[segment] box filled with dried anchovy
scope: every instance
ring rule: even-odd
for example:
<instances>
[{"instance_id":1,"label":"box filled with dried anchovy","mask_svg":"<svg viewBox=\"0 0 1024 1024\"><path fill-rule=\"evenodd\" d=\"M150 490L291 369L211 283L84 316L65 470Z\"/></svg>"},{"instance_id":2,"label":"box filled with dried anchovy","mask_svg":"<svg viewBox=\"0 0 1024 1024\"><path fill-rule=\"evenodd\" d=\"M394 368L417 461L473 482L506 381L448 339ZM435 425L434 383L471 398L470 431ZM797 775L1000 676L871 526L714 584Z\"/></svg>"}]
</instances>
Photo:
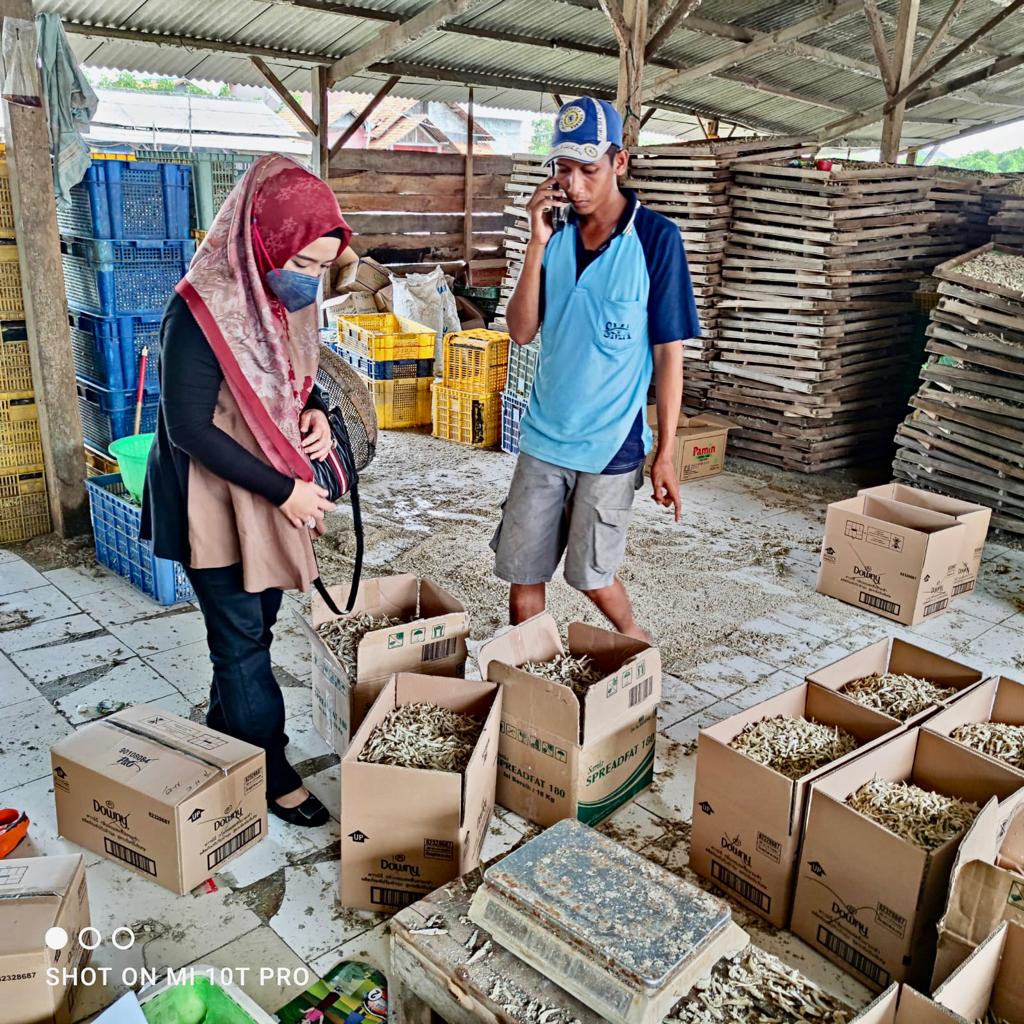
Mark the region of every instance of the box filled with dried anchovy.
<instances>
[{"instance_id":1,"label":"box filled with dried anchovy","mask_svg":"<svg viewBox=\"0 0 1024 1024\"><path fill-rule=\"evenodd\" d=\"M1022 1024L1024 1020L1024 928L1008 921L994 931L954 973L934 991L933 998L936 1003L952 1011L969 1022L983 1024Z\"/></svg>"},{"instance_id":2,"label":"box filled with dried anchovy","mask_svg":"<svg viewBox=\"0 0 1024 1024\"><path fill-rule=\"evenodd\" d=\"M927 996L906 985L895 983L888 988L872 1003L853 1018L850 1024L972 1024L939 1005Z\"/></svg>"},{"instance_id":3,"label":"box filled with dried anchovy","mask_svg":"<svg viewBox=\"0 0 1024 1024\"><path fill-rule=\"evenodd\" d=\"M891 638L870 645L808 675L807 680L838 692L843 698L870 708L884 715L895 725L917 726L941 708L956 700L983 679L983 674L976 669L899 639Z\"/></svg>"},{"instance_id":4,"label":"box filled with dried anchovy","mask_svg":"<svg viewBox=\"0 0 1024 1024\"><path fill-rule=\"evenodd\" d=\"M496 683L402 673L387 682L361 724L341 765L341 903L348 908L387 912L398 910L476 867L493 812L502 694Z\"/></svg>"},{"instance_id":5,"label":"box filled with dried anchovy","mask_svg":"<svg viewBox=\"0 0 1024 1024\"><path fill-rule=\"evenodd\" d=\"M461 602L433 582L408 574L362 580L351 616L336 616L317 593L312 594L310 620L299 618L312 644L313 721L317 733L338 753L344 756L351 738L388 677L395 672L423 672L439 676L462 676L465 667L469 617ZM342 609L348 600L348 586L329 587L332 598Z\"/></svg>"},{"instance_id":6,"label":"box filled with dried anchovy","mask_svg":"<svg viewBox=\"0 0 1024 1024\"><path fill-rule=\"evenodd\" d=\"M936 948L937 928L957 850L974 818L989 799L1005 800L1020 790L1021 776L1010 768L937 734L919 729L904 730L812 783L793 910L792 930L814 948L877 991L898 980L925 990L931 977Z\"/></svg>"},{"instance_id":7,"label":"box filled with dried anchovy","mask_svg":"<svg viewBox=\"0 0 1024 1024\"><path fill-rule=\"evenodd\" d=\"M1024 775L1024 684L1005 677L997 677L985 681L948 707L926 721L925 728L940 733L1013 767Z\"/></svg>"},{"instance_id":8,"label":"box filled with dried anchovy","mask_svg":"<svg viewBox=\"0 0 1024 1024\"><path fill-rule=\"evenodd\" d=\"M699 734L690 866L778 928L788 925L810 782L879 742L900 726L884 715L844 699L824 687L805 683L702 730Z\"/></svg>"},{"instance_id":9,"label":"box filled with dried anchovy","mask_svg":"<svg viewBox=\"0 0 1024 1024\"><path fill-rule=\"evenodd\" d=\"M652 783L658 706L661 696L661 663L658 649L611 631L578 623L568 626L568 651L564 648L554 619L546 612L505 631L483 645L477 657L484 677L503 684L504 692L498 775L498 803L543 827L574 816L588 824L598 823Z\"/></svg>"}]
</instances>

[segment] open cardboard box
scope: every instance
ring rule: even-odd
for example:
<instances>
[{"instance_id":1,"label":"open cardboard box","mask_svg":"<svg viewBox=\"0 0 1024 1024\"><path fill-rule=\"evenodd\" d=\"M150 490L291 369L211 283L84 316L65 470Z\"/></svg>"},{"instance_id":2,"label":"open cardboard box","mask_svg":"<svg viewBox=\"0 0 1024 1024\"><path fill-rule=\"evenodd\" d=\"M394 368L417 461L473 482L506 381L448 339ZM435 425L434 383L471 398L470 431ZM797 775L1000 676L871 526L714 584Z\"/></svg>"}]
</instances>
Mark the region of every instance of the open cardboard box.
<instances>
[{"instance_id":1,"label":"open cardboard box","mask_svg":"<svg viewBox=\"0 0 1024 1024\"><path fill-rule=\"evenodd\" d=\"M87 890L85 860L81 854L0 860L0 1024L71 1024L77 986L63 980L88 963L90 953L80 943L80 931L91 924ZM68 944L55 950L46 945L45 936L51 927L63 928L69 937ZM47 971L52 968L60 972L60 984L49 985Z\"/></svg>"},{"instance_id":2,"label":"open cardboard box","mask_svg":"<svg viewBox=\"0 0 1024 1024\"><path fill-rule=\"evenodd\" d=\"M373 293L356 291L347 293L324 301L321 308L324 326L336 328L339 317L357 315L372 314L379 311Z\"/></svg>"},{"instance_id":3,"label":"open cardboard box","mask_svg":"<svg viewBox=\"0 0 1024 1024\"><path fill-rule=\"evenodd\" d=\"M968 529L965 524L948 515L886 499L863 495L828 505L817 585L818 592L908 625L915 625L944 611L952 598L957 575L956 568L965 546Z\"/></svg>"},{"instance_id":4,"label":"open cardboard box","mask_svg":"<svg viewBox=\"0 0 1024 1024\"><path fill-rule=\"evenodd\" d=\"M1004 920L1024 927L1024 790L1001 805L992 799L977 817L961 843L953 866L945 911L938 925L938 948L931 987L938 987Z\"/></svg>"},{"instance_id":5,"label":"open cardboard box","mask_svg":"<svg viewBox=\"0 0 1024 1024\"><path fill-rule=\"evenodd\" d=\"M812 784L793 911L792 931L815 949L878 991L899 980L924 989L931 976L936 945L936 926L944 905L950 874L963 833L930 853L912 844L846 805L845 800L873 778L909 782L927 790L958 797L982 806L993 797L1003 801L1018 791L1020 775L936 734L916 729L902 732Z\"/></svg>"},{"instance_id":6,"label":"open cardboard box","mask_svg":"<svg viewBox=\"0 0 1024 1024\"><path fill-rule=\"evenodd\" d=\"M1004 921L932 995L935 1002L953 1011L969 1022L986 1019L990 1010L995 1019L1012 1024L1024 1024L1024 927Z\"/></svg>"},{"instance_id":7,"label":"open cardboard box","mask_svg":"<svg viewBox=\"0 0 1024 1024\"><path fill-rule=\"evenodd\" d=\"M387 682L361 724L342 763L340 894L344 907L392 913L478 866L480 853L494 806L502 692L496 683L402 673ZM400 767L359 761L359 756L375 727L396 707L421 701L476 717L484 724L467 768L461 773Z\"/></svg>"},{"instance_id":8,"label":"open cardboard box","mask_svg":"<svg viewBox=\"0 0 1024 1024\"><path fill-rule=\"evenodd\" d=\"M1024 685L1006 677L993 677L971 688L947 707L928 718L924 724L927 729L949 737L961 725L992 722L1024 727ZM1009 763L976 750L981 756L990 757L1005 766ZM1024 768L1015 768L1020 772L1024 787Z\"/></svg>"},{"instance_id":9,"label":"open cardboard box","mask_svg":"<svg viewBox=\"0 0 1024 1024\"><path fill-rule=\"evenodd\" d=\"M267 836L265 750L146 704L130 706L102 720L84 726L58 741L51 749L58 834L183 896Z\"/></svg>"},{"instance_id":10,"label":"open cardboard box","mask_svg":"<svg viewBox=\"0 0 1024 1024\"><path fill-rule=\"evenodd\" d=\"M573 655L587 655L606 675L591 687L582 705L571 688L527 673L518 667L529 661L544 662L564 653L556 622L547 612L510 628L481 646L478 656L482 676L503 684L504 690L498 769L497 800L502 806L544 827L571 816L591 825L598 823L647 787L653 780L657 709L661 696L661 663L658 649L608 630L577 623L568 626L568 648Z\"/></svg>"},{"instance_id":11,"label":"open cardboard box","mask_svg":"<svg viewBox=\"0 0 1024 1024\"><path fill-rule=\"evenodd\" d=\"M974 1024L968 1022L909 986L894 983L852 1020L850 1024Z\"/></svg>"},{"instance_id":12,"label":"open cardboard box","mask_svg":"<svg viewBox=\"0 0 1024 1024\"><path fill-rule=\"evenodd\" d=\"M318 734L341 756L346 752L353 733L390 676L397 672L424 672L438 676L461 676L464 672L470 621L463 604L438 585L410 574L362 580L352 612L404 619L400 625L370 632L362 639L357 652L357 678L349 679L339 659L320 638L315 629L324 623L338 618L316 592L311 598L310 620L299 618L312 644L313 723ZM336 604L342 609L347 603L350 586L342 584L327 588Z\"/></svg>"},{"instance_id":13,"label":"open cardboard box","mask_svg":"<svg viewBox=\"0 0 1024 1024\"><path fill-rule=\"evenodd\" d=\"M857 494L887 499L949 515L965 524L964 543L956 568L951 598L973 591L976 585L991 517L991 508L895 482L875 487L861 489Z\"/></svg>"},{"instance_id":14,"label":"open cardboard box","mask_svg":"<svg viewBox=\"0 0 1024 1024\"><path fill-rule=\"evenodd\" d=\"M807 800L812 782L867 750L903 725L878 712L841 698L832 691L807 682L702 730L699 734L690 859L690 867L777 927L788 926ZM795 781L731 748L728 744L748 725L774 716L803 717L846 730L860 742L856 751Z\"/></svg>"},{"instance_id":15,"label":"open cardboard box","mask_svg":"<svg viewBox=\"0 0 1024 1024\"><path fill-rule=\"evenodd\" d=\"M713 414L700 414L692 417L681 413L677 430L673 462L679 481L684 483L720 474L724 468L728 431L736 427L734 422ZM657 437L657 407L651 404L647 409L648 422ZM644 467L649 475L655 452L653 447Z\"/></svg>"},{"instance_id":16,"label":"open cardboard box","mask_svg":"<svg viewBox=\"0 0 1024 1024\"><path fill-rule=\"evenodd\" d=\"M342 265L335 278L334 289L337 294L353 291L375 293L391 284L391 276L387 269L369 256L364 256L355 261Z\"/></svg>"},{"instance_id":17,"label":"open cardboard box","mask_svg":"<svg viewBox=\"0 0 1024 1024\"><path fill-rule=\"evenodd\" d=\"M945 688L954 688L959 692L945 704L927 709L903 722L881 712L893 725L911 727L923 723L943 707L962 699L963 695L985 678L980 671L925 649L896 638L889 638L874 643L808 675L806 680L837 692L844 701L864 706L841 692L843 687L852 681L874 674L894 673L911 675Z\"/></svg>"}]
</instances>

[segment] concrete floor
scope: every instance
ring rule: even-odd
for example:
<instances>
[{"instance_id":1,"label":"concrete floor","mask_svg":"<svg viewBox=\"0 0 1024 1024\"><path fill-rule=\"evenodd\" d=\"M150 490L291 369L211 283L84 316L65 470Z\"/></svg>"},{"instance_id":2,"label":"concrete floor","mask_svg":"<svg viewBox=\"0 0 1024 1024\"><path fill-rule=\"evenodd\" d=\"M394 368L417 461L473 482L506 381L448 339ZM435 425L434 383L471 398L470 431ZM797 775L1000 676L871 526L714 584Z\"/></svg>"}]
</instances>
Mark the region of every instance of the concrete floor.
<instances>
[{"instance_id":1,"label":"concrete floor","mask_svg":"<svg viewBox=\"0 0 1024 1024\"><path fill-rule=\"evenodd\" d=\"M727 474L686 487L683 524L676 526L647 500L639 501L624 575L665 651L665 697L660 713L655 785L603 826L613 837L685 875L698 729L802 681L804 674L885 635L903 636L982 668L1020 676L1024 670L1024 552L997 541L988 544L978 590L935 621L910 630L814 594L817 554L826 501L854 493L849 481L795 477L734 460ZM56 836L49 745L83 723L76 706L108 698L150 703L185 716L201 717L210 676L201 615L191 606L162 610L117 577L45 543L0 551L0 805L26 809L34 824L19 856L72 852L77 848ZM135 947L122 953L106 942L93 956L97 966L174 967L200 962L221 966L307 966L320 973L344 959L367 959L384 967L383 917L340 910L336 904L339 796L337 759L311 729L308 645L293 622L304 602L288 595L273 650L289 714L290 758L333 814L331 824L315 830L290 828L272 817L268 838L215 876L217 892L179 897L93 854L86 855L93 922L105 935L126 924L139 935ZM485 548L514 460L499 453L466 451L417 434L387 434L364 485L369 524L368 574L418 569L462 596L474 617L474 646L502 620L501 586L491 581ZM737 918L757 942L855 1006L868 1002L868 993L790 935L765 927L737 908ZM529 824L499 808L484 847L484 858L498 857L531 831ZM86 1021L120 994L118 985L81 990L75 1018ZM271 1012L296 994L292 989L254 984L245 986L258 1003ZM333 578L344 578L345 539L322 559ZM556 586L551 601L562 616L588 611ZM467 544L476 558L470 573L455 571L466 563ZM728 599L734 621L715 610ZM347 534L343 513L339 513L339 537Z\"/></svg>"}]
</instances>

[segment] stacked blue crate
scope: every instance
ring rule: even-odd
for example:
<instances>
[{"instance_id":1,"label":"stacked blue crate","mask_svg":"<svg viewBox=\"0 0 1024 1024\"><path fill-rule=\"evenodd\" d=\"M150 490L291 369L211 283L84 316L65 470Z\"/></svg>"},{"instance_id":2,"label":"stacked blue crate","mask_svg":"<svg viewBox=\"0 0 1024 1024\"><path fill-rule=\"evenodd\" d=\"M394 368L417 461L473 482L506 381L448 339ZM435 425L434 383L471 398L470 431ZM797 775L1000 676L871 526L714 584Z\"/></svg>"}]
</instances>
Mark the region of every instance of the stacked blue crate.
<instances>
[{"instance_id":1,"label":"stacked blue crate","mask_svg":"<svg viewBox=\"0 0 1024 1024\"><path fill-rule=\"evenodd\" d=\"M504 390L501 395L502 414L501 447L502 451L512 454L519 454L520 448L520 423L528 403L528 399L523 398Z\"/></svg>"}]
</instances>

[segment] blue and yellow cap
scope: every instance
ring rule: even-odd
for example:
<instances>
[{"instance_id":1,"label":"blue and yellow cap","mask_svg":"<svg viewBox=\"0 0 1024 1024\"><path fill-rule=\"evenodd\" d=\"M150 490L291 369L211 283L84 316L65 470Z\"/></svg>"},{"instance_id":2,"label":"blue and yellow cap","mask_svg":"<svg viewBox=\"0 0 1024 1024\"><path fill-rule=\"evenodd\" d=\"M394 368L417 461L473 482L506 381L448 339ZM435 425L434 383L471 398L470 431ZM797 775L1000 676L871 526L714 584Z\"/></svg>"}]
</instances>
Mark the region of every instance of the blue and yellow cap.
<instances>
[{"instance_id":1,"label":"blue and yellow cap","mask_svg":"<svg viewBox=\"0 0 1024 1024\"><path fill-rule=\"evenodd\" d=\"M581 97L562 106L556 119L551 148L544 162L550 164L559 159L567 159L586 163L593 162L603 157L612 145L623 148L623 129L621 116L610 102L589 97Z\"/></svg>"}]
</instances>

